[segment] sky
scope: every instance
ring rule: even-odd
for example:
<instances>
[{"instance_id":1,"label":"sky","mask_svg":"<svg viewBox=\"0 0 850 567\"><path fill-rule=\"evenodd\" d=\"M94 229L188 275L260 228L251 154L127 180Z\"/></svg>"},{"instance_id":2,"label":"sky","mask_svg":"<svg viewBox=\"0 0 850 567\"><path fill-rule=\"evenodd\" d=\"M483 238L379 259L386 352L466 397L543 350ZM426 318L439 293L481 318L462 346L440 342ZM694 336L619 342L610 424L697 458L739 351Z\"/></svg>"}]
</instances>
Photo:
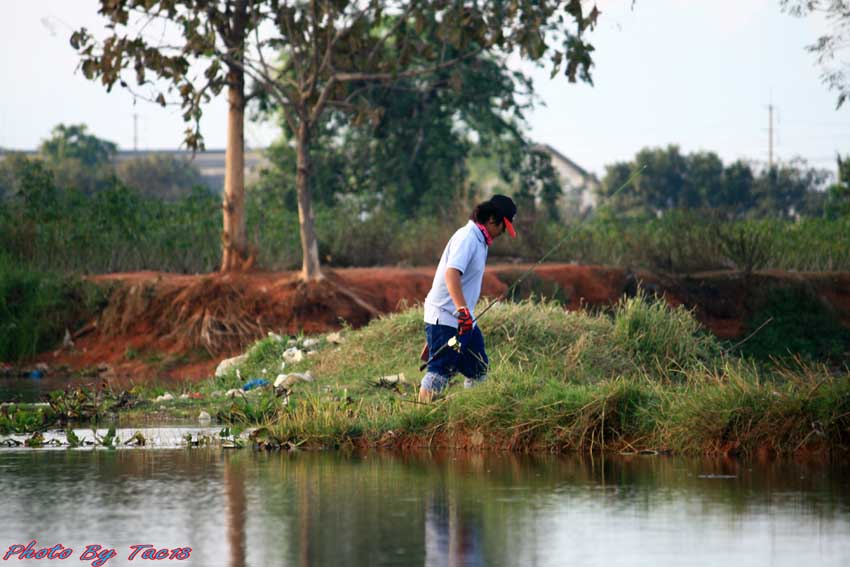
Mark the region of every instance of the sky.
<instances>
[{"instance_id":1,"label":"sky","mask_svg":"<svg viewBox=\"0 0 850 567\"><path fill-rule=\"evenodd\" d=\"M601 17L590 37L595 49L594 85L570 84L562 74L551 80L548 71L512 59L511 64L533 76L539 104L527 114L528 135L535 141L549 144L583 167L601 176L606 164L632 159L641 148L678 144L684 152L715 151L726 162L739 159L766 163L768 155L769 104L774 106L774 156L778 161L801 157L814 166L834 169L836 153L850 153L850 104L836 111L836 96L822 84L814 56L804 49L827 29L824 21L814 18L796 18L780 12L779 0L635 0L598 0ZM117 86L110 94L99 84L86 80L77 68L77 57L68 40L72 30L84 26L95 31L104 29L95 0L2 0L5 16L0 22L0 73L6 86L0 96L0 148L35 149L57 124L86 123L93 134L117 143L120 149L134 149L134 114L138 119L137 140L139 149L175 148L182 142L184 126L178 109L164 108L139 100ZM208 148L224 148L226 129L224 94L206 108L201 128ZM246 145L255 148L264 147L278 136L276 125L246 123Z\"/></svg>"}]
</instances>

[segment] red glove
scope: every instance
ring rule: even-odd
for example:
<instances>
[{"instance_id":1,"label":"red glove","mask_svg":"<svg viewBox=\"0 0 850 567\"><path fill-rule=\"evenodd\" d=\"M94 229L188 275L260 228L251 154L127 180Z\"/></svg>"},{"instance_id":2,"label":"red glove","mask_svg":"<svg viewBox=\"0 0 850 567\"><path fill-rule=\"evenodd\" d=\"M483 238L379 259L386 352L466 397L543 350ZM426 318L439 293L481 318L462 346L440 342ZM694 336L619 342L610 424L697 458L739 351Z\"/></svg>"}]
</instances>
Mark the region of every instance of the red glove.
<instances>
[{"instance_id":1,"label":"red glove","mask_svg":"<svg viewBox=\"0 0 850 567\"><path fill-rule=\"evenodd\" d=\"M469 310L467 307L462 307L457 310L458 326L458 336L461 336L471 331L473 327L473 320Z\"/></svg>"}]
</instances>

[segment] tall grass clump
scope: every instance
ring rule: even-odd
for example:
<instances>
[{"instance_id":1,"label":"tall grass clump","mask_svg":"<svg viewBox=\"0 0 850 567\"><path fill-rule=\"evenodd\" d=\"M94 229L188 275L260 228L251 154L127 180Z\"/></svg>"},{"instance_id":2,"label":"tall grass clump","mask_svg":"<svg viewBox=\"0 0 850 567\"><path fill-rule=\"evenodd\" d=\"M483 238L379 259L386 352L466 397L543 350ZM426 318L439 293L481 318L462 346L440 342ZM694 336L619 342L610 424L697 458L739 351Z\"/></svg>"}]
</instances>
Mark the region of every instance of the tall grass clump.
<instances>
[{"instance_id":1,"label":"tall grass clump","mask_svg":"<svg viewBox=\"0 0 850 567\"><path fill-rule=\"evenodd\" d=\"M692 382L695 386L668 396L663 429L659 433L659 441L680 452L695 453L750 453L761 448L781 453L792 453L804 447L850 448L850 381L847 376L836 376L824 368L804 364L774 369L773 374L765 374L756 366L734 359L715 372L700 372Z\"/></svg>"},{"instance_id":2,"label":"tall grass clump","mask_svg":"<svg viewBox=\"0 0 850 567\"><path fill-rule=\"evenodd\" d=\"M715 337L703 329L690 311L683 306L671 307L662 300L650 298L642 291L638 296L622 300L616 307L614 315L614 335L616 342L632 356L638 365L650 372L656 372L667 377L703 366L714 364L722 351Z\"/></svg>"}]
</instances>

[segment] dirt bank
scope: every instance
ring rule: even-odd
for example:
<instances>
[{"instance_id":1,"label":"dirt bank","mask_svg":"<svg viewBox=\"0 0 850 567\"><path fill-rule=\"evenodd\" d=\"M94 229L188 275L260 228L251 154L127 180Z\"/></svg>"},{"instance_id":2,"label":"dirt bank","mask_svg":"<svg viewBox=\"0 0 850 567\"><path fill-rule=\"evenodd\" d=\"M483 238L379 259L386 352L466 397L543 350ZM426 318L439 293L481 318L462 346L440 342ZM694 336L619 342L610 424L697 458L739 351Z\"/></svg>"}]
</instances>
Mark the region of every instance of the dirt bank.
<instances>
[{"instance_id":1,"label":"dirt bank","mask_svg":"<svg viewBox=\"0 0 850 567\"><path fill-rule=\"evenodd\" d=\"M308 286L299 282L295 273L252 272L243 274L181 275L151 272L99 275L89 279L111 290L109 303L96 319L74 332L74 347L43 354L39 359L53 366L66 365L73 369L101 366L106 378L119 380L176 379L200 379L211 375L220 359L242 351L247 344L269 332L290 334L326 332L345 324L358 328L374 317L423 301L433 278L433 268L357 268L328 271L325 281ZM568 309L609 307L625 294L634 294L639 284L675 305L682 304L694 309L697 318L720 338L737 338L747 333L746 322L759 292L774 287L803 286L837 314L842 323L850 328L850 273L790 273L770 271L745 277L736 272L714 272L675 278L609 267L550 264L539 267L522 287L524 293L556 294ZM484 282L484 296L500 296L529 265L498 265L489 267Z\"/></svg>"}]
</instances>

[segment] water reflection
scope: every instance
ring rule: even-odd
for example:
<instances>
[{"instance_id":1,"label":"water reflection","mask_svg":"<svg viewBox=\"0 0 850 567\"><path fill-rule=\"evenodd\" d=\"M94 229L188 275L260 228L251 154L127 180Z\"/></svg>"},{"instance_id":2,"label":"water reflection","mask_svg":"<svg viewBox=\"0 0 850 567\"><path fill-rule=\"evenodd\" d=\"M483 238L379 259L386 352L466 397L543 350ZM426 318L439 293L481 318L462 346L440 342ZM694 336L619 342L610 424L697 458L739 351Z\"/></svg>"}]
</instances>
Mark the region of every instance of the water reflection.
<instances>
[{"instance_id":1,"label":"water reflection","mask_svg":"<svg viewBox=\"0 0 850 567\"><path fill-rule=\"evenodd\" d=\"M731 460L691 460L651 457L594 459L439 453L423 455L266 454L247 451L163 450L101 451L0 451L0 475L4 488L0 510L0 547L36 540L48 546L59 542L80 552L87 544L98 543L116 548L120 554L107 565L125 565L129 546L144 541L160 547L192 546L193 552L186 565L244 567L272 565L677 565L686 564L791 565L810 560L826 565L846 565L850 558L850 493L847 466L780 462L758 464Z\"/></svg>"},{"instance_id":2,"label":"water reflection","mask_svg":"<svg viewBox=\"0 0 850 567\"><path fill-rule=\"evenodd\" d=\"M230 553L230 567L245 567L246 551L246 533L245 529L246 509L244 463L239 459L228 459L224 460L224 481L227 500L227 536Z\"/></svg>"}]
</instances>

